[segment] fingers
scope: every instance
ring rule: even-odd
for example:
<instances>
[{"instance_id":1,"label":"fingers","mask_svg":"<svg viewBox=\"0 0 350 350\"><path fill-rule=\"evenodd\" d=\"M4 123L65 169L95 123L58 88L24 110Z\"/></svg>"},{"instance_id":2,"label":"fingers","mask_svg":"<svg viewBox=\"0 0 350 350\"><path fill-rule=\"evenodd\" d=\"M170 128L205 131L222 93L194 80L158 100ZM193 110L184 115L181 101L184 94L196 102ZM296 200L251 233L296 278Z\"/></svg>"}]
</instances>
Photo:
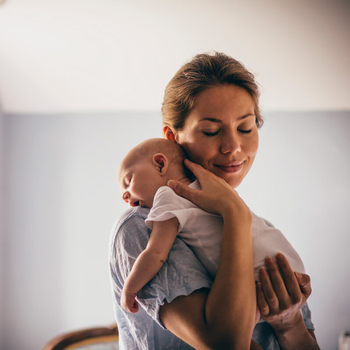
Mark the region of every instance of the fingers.
<instances>
[{"instance_id":1,"label":"fingers","mask_svg":"<svg viewBox=\"0 0 350 350\"><path fill-rule=\"evenodd\" d=\"M288 293L291 298L293 303L297 303L301 301L301 293L298 281L293 271L284 255L280 253L279 252L276 256L277 263L281 270L282 276L283 274L285 288L288 292Z\"/></svg>"},{"instance_id":2,"label":"fingers","mask_svg":"<svg viewBox=\"0 0 350 350\"><path fill-rule=\"evenodd\" d=\"M259 310L262 316L264 317L268 316L270 311L269 306L265 298L264 293L262 289L262 286L260 282L257 282L256 286L257 302Z\"/></svg>"},{"instance_id":3,"label":"fingers","mask_svg":"<svg viewBox=\"0 0 350 350\"><path fill-rule=\"evenodd\" d=\"M309 275L294 273L287 260L282 253L278 253L276 256L276 262L270 257L265 258L266 269L262 267L259 271L260 280L265 299L268 304L270 312L276 312L279 310L285 310L289 308L293 305L301 303L304 299L302 291L306 299L311 293L311 287ZM299 275L299 281L298 282L298 274Z\"/></svg>"},{"instance_id":4,"label":"fingers","mask_svg":"<svg viewBox=\"0 0 350 350\"><path fill-rule=\"evenodd\" d=\"M273 286L271 282L270 277L266 268L261 268L259 271L259 276L263 293L264 293L264 297L269 307L269 312L274 312L279 309L279 300L276 294ZM263 316L266 316L263 314L262 312Z\"/></svg>"},{"instance_id":5,"label":"fingers","mask_svg":"<svg viewBox=\"0 0 350 350\"><path fill-rule=\"evenodd\" d=\"M276 256L276 262L270 257L265 258L265 267L260 268L259 273L260 282L258 282L256 287L257 299L257 303L262 317L275 329L280 329L282 322L286 325L293 324L295 317L300 314L299 310L304 305L306 300L311 293L311 287L310 278L308 275L293 271L283 254L279 253Z\"/></svg>"},{"instance_id":6,"label":"fingers","mask_svg":"<svg viewBox=\"0 0 350 350\"><path fill-rule=\"evenodd\" d=\"M210 173L200 165L193 162L185 158L184 162L185 166L189 169L198 180L202 185L203 174ZM177 194L177 190L181 191L185 187L180 185L183 185L177 181L171 180L168 182L168 186L171 187ZM178 189L177 188L179 184L182 188Z\"/></svg>"},{"instance_id":7,"label":"fingers","mask_svg":"<svg viewBox=\"0 0 350 350\"><path fill-rule=\"evenodd\" d=\"M131 306L130 304L129 311L129 312L134 313L138 312L139 308L139 305L137 301L135 299L133 303L132 304Z\"/></svg>"},{"instance_id":8,"label":"fingers","mask_svg":"<svg viewBox=\"0 0 350 350\"><path fill-rule=\"evenodd\" d=\"M168 186L173 189L174 192L182 197L183 197L193 202L194 196L197 191L190 188L190 187L179 182L174 180L170 180L168 183Z\"/></svg>"},{"instance_id":9,"label":"fingers","mask_svg":"<svg viewBox=\"0 0 350 350\"><path fill-rule=\"evenodd\" d=\"M168 186L172 188L175 193L189 200L204 210L211 213L223 216L233 214L234 218L242 223L247 223L251 224L252 216L249 209L238 195L226 181L198 165L186 160L186 164L198 179L201 187L201 191L193 189L178 181L172 180L168 180Z\"/></svg>"},{"instance_id":10,"label":"fingers","mask_svg":"<svg viewBox=\"0 0 350 350\"><path fill-rule=\"evenodd\" d=\"M263 285L263 288L269 287L269 289L272 288L275 293L275 294L279 301L280 306L287 306L286 304L289 298L288 292L286 288L285 283L276 263L271 257L266 257L265 262L266 266L268 270L269 277L269 284Z\"/></svg>"},{"instance_id":11,"label":"fingers","mask_svg":"<svg viewBox=\"0 0 350 350\"><path fill-rule=\"evenodd\" d=\"M135 302L129 305L125 304L126 305L122 305L122 308L127 311L131 313L135 313L138 312L139 306L137 302L135 300Z\"/></svg>"},{"instance_id":12,"label":"fingers","mask_svg":"<svg viewBox=\"0 0 350 350\"><path fill-rule=\"evenodd\" d=\"M134 313L138 312L139 308L139 305L137 301L133 298L127 297L126 299L122 298L121 303L121 307L126 311L131 312L129 313Z\"/></svg>"},{"instance_id":13,"label":"fingers","mask_svg":"<svg viewBox=\"0 0 350 350\"><path fill-rule=\"evenodd\" d=\"M185 159L184 162L185 166L193 173L196 178L200 180L203 173L208 172L202 166L191 161L187 159Z\"/></svg>"},{"instance_id":14,"label":"fingers","mask_svg":"<svg viewBox=\"0 0 350 350\"><path fill-rule=\"evenodd\" d=\"M294 273L297 279L302 293L305 295L306 299L310 296L312 292L310 276L306 274L298 273L300 272L296 272Z\"/></svg>"}]
</instances>

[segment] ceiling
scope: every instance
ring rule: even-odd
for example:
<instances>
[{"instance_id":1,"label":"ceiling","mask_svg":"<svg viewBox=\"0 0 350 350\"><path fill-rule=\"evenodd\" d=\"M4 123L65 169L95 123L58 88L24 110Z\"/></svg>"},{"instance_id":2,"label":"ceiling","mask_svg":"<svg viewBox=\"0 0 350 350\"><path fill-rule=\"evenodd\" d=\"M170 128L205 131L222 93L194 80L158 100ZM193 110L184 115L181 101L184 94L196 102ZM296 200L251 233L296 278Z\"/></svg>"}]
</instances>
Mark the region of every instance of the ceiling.
<instances>
[{"instance_id":1,"label":"ceiling","mask_svg":"<svg viewBox=\"0 0 350 350\"><path fill-rule=\"evenodd\" d=\"M181 65L197 53L215 50L224 52L241 61L255 73L262 88L262 110L349 110L350 104L350 2L346 0L304 0L266 1L204 0L127 0L64 0L58 1L36 0L6 0L0 7L0 98L2 109L5 113L43 113L98 112L132 110L159 110L166 84Z\"/></svg>"}]
</instances>

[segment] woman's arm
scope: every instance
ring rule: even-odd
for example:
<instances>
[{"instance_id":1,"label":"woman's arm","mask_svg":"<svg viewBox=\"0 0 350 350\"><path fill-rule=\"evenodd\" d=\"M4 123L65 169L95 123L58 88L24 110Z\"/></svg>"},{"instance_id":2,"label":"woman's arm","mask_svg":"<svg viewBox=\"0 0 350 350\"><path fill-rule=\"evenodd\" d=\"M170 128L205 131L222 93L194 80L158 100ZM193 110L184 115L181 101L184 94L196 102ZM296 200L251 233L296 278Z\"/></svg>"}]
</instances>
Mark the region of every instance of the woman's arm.
<instances>
[{"instance_id":1,"label":"woman's arm","mask_svg":"<svg viewBox=\"0 0 350 350\"><path fill-rule=\"evenodd\" d=\"M315 336L313 331L307 329L301 315L300 310L311 293L310 279L308 275L302 274L297 274L293 272L287 260L280 252L276 257L277 263L271 258L267 258L265 262L267 269L261 269L259 274L261 283L257 285L257 299L260 312L265 321L273 327L281 349L286 350L301 349L310 350L319 349Z\"/></svg>"},{"instance_id":2,"label":"woman's arm","mask_svg":"<svg viewBox=\"0 0 350 350\"><path fill-rule=\"evenodd\" d=\"M169 184L176 193L187 198L205 210L222 216L224 224L219 264L215 280L211 289L203 289L196 291L190 295L178 297L170 303L165 303L160 310L160 317L165 327L189 344L196 348L205 349L249 349L253 330L255 322L256 304L255 285L253 271L252 242L250 229L252 217L250 211L234 190L222 179L217 177L196 164L186 161L186 165L194 174L200 182L202 190L196 191L173 181Z\"/></svg>"},{"instance_id":3,"label":"woman's arm","mask_svg":"<svg viewBox=\"0 0 350 350\"><path fill-rule=\"evenodd\" d=\"M149 240L145 250L138 256L124 285L121 300L121 307L127 311L134 313L138 311L138 302L135 300L137 292L155 276L162 266L166 259L177 235L178 225L179 223L177 218L172 218L165 221L155 221L153 224L153 229Z\"/></svg>"}]
</instances>

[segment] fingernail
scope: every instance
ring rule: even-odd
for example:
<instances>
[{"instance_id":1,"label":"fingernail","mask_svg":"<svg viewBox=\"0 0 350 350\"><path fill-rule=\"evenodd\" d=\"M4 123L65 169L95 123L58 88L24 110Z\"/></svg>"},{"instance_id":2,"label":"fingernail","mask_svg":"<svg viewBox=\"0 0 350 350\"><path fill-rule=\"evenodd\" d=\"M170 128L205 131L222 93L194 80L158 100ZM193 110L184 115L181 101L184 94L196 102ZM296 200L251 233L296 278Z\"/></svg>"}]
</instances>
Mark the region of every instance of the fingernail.
<instances>
[{"instance_id":1,"label":"fingernail","mask_svg":"<svg viewBox=\"0 0 350 350\"><path fill-rule=\"evenodd\" d=\"M175 189L177 185L176 181L172 180L169 180L167 183L167 184L170 188Z\"/></svg>"},{"instance_id":2,"label":"fingernail","mask_svg":"<svg viewBox=\"0 0 350 350\"><path fill-rule=\"evenodd\" d=\"M278 261L283 261L284 259L284 255L282 253L278 252L276 255L276 259L278 259Z\"/></svg>"},{"instance_id":3,"label":"fingernail","mask_svg":"<svg viewBox=\"0 0 350 350\"><path fill-rule=\"evenodd\" d=\"M268 256L265 258L267 263L269 264L273 264L274 262L274 261L271 256Z\"/></svg>"},{"instance_id":4,"label":"fingernail","mask_svg":"<svg viewBox=\"0 0 350 350\"><path fill-rule=\"evenodd\" d=\"M265 275L267 273L265 267L261 267L259 270L259 273L263 275Z\"/></svg>"}]
</instances>

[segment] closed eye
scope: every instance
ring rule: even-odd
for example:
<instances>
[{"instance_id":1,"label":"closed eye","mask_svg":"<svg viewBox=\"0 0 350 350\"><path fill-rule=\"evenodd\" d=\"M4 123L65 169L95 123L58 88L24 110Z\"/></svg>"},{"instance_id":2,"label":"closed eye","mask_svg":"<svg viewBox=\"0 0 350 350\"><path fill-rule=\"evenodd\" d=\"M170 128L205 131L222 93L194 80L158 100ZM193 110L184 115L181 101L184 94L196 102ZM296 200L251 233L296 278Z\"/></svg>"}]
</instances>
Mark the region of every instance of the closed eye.
<instances>
[{"instance_id":1,"label":"closed eye","mask_svg":"<svg viewBox=\"0 0 350 350\"><path fill-rule=\"evenodd\" d=\"M210 137L213 136L217 135L220 131L219 129L218 131L214 132L204 132L203 130L203 134Z\"/></svg>"},{"instance_id":2,"label":"closed eye","mask_svg":"<svg viewBox=\"0 0 350 350\"><path fill-rule=\"evenodd\" d=\"M125 191L130 185L132 178L132 176L128 176L124 178L123 185Z\"/></svg>"},{"instance_id":3,"label":"closed eye","mask_svg":"<svg viewBox=\"0 0 350 350\"><path fill-rule=\"evenodd\" d=\"M238 129L239 132L246 134L248 134L252 132L252 129L248 130L246 130Z\"/></svg>"}]
</instances>

